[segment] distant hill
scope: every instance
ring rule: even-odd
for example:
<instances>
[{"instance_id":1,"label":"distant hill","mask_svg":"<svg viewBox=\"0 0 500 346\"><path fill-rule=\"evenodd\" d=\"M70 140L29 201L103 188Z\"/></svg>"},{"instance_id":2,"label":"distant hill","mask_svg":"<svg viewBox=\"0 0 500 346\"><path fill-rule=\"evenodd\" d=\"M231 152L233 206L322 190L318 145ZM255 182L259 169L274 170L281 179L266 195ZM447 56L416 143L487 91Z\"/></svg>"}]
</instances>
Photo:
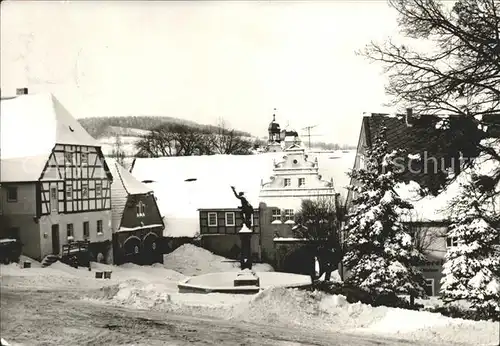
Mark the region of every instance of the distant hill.
<instances>
[{"instance_id":1,"label":"distant hill","mask_svg":"<svg viewBox=\"0 0 500 346\"><path fill-rule=\"evenodd\" d=\"M170 124L182 124L193 128L206 130L212 132L216 132L218 126L199 124L192 121L166 116L122 116L118 117L94 117L78 119L80 123L94 138L98 139L102 137L106 137L118 135L133 136L140 136L145 134L149 131L161 125ZM241 131L236 131L239 136L252 137L249 133ZM144 131L142 134L140 130Z\"/></svg>"}]
</instances>

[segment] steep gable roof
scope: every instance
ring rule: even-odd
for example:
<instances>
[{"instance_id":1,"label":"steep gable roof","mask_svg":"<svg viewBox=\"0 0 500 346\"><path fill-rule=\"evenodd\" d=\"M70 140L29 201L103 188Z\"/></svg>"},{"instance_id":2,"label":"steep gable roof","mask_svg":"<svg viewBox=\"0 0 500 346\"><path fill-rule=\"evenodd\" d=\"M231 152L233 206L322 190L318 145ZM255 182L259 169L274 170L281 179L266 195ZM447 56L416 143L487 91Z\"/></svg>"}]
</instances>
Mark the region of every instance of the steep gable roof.
<instances>
[{"instance_id":1,"label":"steep gable roof","mask_svg":"<svg viewBox=\"0 0 500 346\"><path fill-rule=\"evenodd\" d=\"M28 157L35 157L43 155L48 155L56 144L86 145L100 147L99 143L87 133L81 125L52 94L29 94L1 100L0 109L0 148L0 159Z\"/></svg>"},{"instance_id":2,"label":"steep gable roof","mask_svg":"<svg viewBox=\"0 0 500 346\"><path fill-rule=\"evenodd\" d=\"M450 162L457 153L450 151L448 147L451 138L446 137L447 134L436 129L436 125L439 121L439 118L429 115L421 116L418 121L414 121L412 126L407 125L404 115L392 115L386 114L374 113L369 116L365 116L363 120L363 125L365 129L365 139L367 146L371 146L380 132L382 127L386 126L386 139L389 151L397 149L401 149L405 150L405 162L404 172L402 178L405 182L414 181L418 183L421 187L427 189L433 193L437 193L441 189L441 184L448 174L445 169L450 165ZM410 160L406 155L410 154L420 154L420 160ZM479 153L463 153L467 157L474 157ZM457 162L454 162L455 168L459 169Z\"/></svg>"},{"instance_id":3,"label":"steep gable roof","mask_svg":"<svg viewBox=\"0 0 500 346\"><path fill-rule=\"evenodd\" d=\"M112 205L112 227L114 231L118 230L120 227L123 214L129 195L149 194L153 190L147 185L140 182L135 178L123 167L114 159L110 158L105 158L113 178L111 189Z\"/></svg>"},{"instance_id":4,"label":"steep gable roof","mask_svg":"<svg viewBox=\"0 0 500 346\"><path fill-rule=\"evenodd\" d=\"M113 182L117 183L126 191L128 195L147 194L154 191L147 185L142 183L138 180L127 170L122 166L113 158L106 157L110 171L113 176Z\"/></svg>"}]
</instances>

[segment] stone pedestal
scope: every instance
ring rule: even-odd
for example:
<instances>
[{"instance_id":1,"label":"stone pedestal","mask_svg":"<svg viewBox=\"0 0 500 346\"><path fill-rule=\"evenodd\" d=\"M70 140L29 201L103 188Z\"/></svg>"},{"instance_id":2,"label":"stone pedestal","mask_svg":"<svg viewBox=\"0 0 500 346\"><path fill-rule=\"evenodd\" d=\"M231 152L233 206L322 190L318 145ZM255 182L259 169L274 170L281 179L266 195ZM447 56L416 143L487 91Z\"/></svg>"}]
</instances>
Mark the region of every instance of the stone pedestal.
<instances>
[{"instance_id":1,"label":"stone pedestal","mask_svg":"<svg viewBox=\"0 0 500 346\"><path fill-rule=\"evenodd\" d=\"M242 270L247 269L252 269L252 265L251 242L251 237L254 232L244 224L241 229L238 233L240 235L241 243L241 248L240 265Z\"/></svg>"},{"instance_id":2,"label":"stone pedestal","mask_svg":"<svg viewBox=\"0 0 500 346\"><path fill-rule=\"evenodd\" d=\"M259 287L260 285L260 281L258 276L253 272L249 270L243 270L242 272L238 273L234 281L234 285L235 287L242 286L255 286Z\"/></svg>"}]
</instances>

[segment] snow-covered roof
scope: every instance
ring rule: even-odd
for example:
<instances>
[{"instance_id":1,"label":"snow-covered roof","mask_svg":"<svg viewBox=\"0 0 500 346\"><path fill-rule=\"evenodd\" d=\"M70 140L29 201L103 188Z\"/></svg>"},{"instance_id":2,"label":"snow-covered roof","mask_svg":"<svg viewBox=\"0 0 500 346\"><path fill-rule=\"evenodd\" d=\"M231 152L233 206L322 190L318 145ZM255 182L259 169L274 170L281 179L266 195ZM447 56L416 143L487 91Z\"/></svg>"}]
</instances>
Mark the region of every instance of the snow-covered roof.
<instances>
[{"instance_id":1,"label":"snow-covered roof","mask_svg":"<svg viewBox=\"0 0 500 346\"><path fill-rule=\"evenodd\" d=\"M129 195L142 194L147 194L153 191L150 186L141 182L135 178L132 174L118 163L115 159L108 157L104 158L108 164L108 166L113 177L113 184L116 182L122 186Z\"/></svg>"},{"instance_id":2,"label":"snow-covered roof","mask_svg":"<svg viewBox=\"0 0 500 346\"><path fill-rule=\"evenodd\" d=\"M41 175L49 157L49 154L35 156L4 159L0 160L0 180L2 183L15 182L31 182L38 181ZM1 127L4 124L0 124Z\"/></svg>"},{"instance_id":3,"label":"snow-covered roof","mask_svg":"<svg viewBox=\"0 0 500 346\"><path fill-rule=\"evenodd\" d=\"M447 221L450 217L449 205L461 192L461 185L470 183L472 179L472 173L480 175L491 175L493 172L500 171L500 164L488 154L483 153L474 160L473 167L461 172L452 183L445 188L441 193L436 196L429 195L421 198L418 193L420 186L418 183L414 182L399 185L396 190L402 198L412 202L414 209L404 218L409 221ZM500 142L495 142L491 140L487 140L492 148L500 155ZM496 189L500 192L500 185L496 185Z\"/></svg>"},{"instance_id":4,"label":"snow-covered roof","mask_svg":"<svg viewBox=\"0 0 500 346\"><path fill-rule=\"evenodd\" d=\"M0 134L1 159L39 156L49 154L56 143L65 144L99 146L98 142L88 134L79 123L52 94L29 94L1 100L0 109L0 119L1 123Z\"/></svg>"},{"instance_id":5,"label":"snow-covered roof","mask_svg":"<svg viewBox=\"0 0 500 346\"><path fill-rule=\"evenodd\" d=\"M137 158L133 167L132 175L140 181L152 180L149 186L154 190L160 212L166 219L166 232L172 232L172 236L178 236L175 228L179 227L179 232L193 234L199 232L198 209L211 209L234 208L240 205L239 201L234 195L230 186L235 186L237 192L243 191L246 198L256 209L259 205L259 194L262 180L266 181L273 173L273 161L282 159L284 152L249 155L223 155L147 158ZM340 152L331 159L332 153L310 154L318 157L319 171L324 180L333 178L335 186L338 192L344 192L343 188L349 184L349 179L346 173L354 164L355 150L348 153ZM192 231L187 232L186 227L193 227Z\"/></svg>"},{"instance_id":6,"label":"snow-covered roof","mask_svg":"<svg viewBox=\"0 0 500 346\"><path fill-rule=\"evenodd\" d=\"M288 136L285 136L284 140L288 142L289 141L297 141L299 140L298 137L290 135L286 135Z\"/></svg>"}]
</instances>

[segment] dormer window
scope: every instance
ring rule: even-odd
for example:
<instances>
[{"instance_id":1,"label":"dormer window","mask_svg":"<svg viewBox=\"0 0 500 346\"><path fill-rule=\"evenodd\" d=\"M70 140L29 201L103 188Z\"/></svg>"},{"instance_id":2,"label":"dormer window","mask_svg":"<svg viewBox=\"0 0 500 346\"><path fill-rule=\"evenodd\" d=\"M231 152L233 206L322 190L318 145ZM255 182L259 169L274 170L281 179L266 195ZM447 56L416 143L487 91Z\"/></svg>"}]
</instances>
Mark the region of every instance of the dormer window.
<instances>
[{"instance_id":1,"label":"dormer window","mask_svg":"<svg viewBox=\"0 0 500 346\"><path fill-rule=\"evenodd\" d=\"M139 201L139 202L136 206L137 217L144 217L145 215L145 204L141 201Z\"/></svg>"}]
</instances>

